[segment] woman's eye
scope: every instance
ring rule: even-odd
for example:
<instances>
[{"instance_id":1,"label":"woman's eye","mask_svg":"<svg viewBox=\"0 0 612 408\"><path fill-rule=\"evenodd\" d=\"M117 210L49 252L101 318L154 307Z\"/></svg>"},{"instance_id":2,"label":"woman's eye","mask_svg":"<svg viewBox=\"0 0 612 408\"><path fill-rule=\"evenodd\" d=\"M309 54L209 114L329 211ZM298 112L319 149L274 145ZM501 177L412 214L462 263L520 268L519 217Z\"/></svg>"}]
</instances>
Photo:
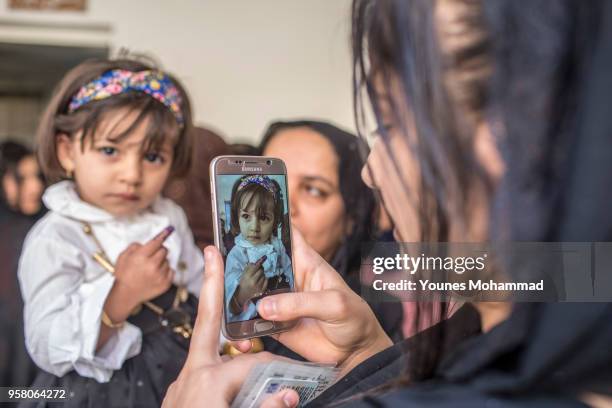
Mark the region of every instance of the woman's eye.
<instances>
[{"instance_id":1,"label":"woman's eye","mask_svg":"<svg viewBox=\"0 0 612 408\"><path fill-rule=\"evenodd\" d=\"M306 186L305 189L308 195L315 197L324 197L328 195L320 189L313 186Z\"/></svg>"},{"instance_id":2,"label":"woman's eye","mask_svg":"<svg viewBox=\"0 0 612 408\"><path fill-rule=\"evenodd\" d=\"M375 137L377 136L388 135L394 128L393 124L389 123L381 123L375 130L373 133L374 138Z\"/></svg>"},{"instance_id":3,"label":"woman's eye","mask_svg":"<svg viewBox=\"0 0 612 408\"><path fill-rule=\"evenodd\" d=\"M164 163L164 160L162 156L157 153L153 152L152 152L145 154L144 159L149 162L153 163L157 163L161 164Z\"/></svg>"},{"instance_id":4,"label":"woman's eye","mask_svg":"<svg viewBox=\"0 0 612 408\"><path fill-rule=\"evenodd\" d=\"M260 217L260 220L266 222L270 220L272 218L268 217L270 216L264 215Z\"/></svg>"},{"instance_id":5,"label":"woman's eye","mask_svg":"<svg viewBox=\"0 0 612 408\"><path fill-rule=\"evenodd\" d=\"M250 219L249 218L249 215L245 213L244 212L241 216L241 218L245 219L246 220Z\"/></svg>"},{"instance_id":6,"label":"woman's eye","mask_svg":"<svg viewBox=\"0 0 612 408\"><path fill-rule=\"evenodd\" d=\"M115 156L117 153L118 152L116 148L112 147L105 146L98 149L98 151L107 156Z\"/></svg>"}]
</instances>

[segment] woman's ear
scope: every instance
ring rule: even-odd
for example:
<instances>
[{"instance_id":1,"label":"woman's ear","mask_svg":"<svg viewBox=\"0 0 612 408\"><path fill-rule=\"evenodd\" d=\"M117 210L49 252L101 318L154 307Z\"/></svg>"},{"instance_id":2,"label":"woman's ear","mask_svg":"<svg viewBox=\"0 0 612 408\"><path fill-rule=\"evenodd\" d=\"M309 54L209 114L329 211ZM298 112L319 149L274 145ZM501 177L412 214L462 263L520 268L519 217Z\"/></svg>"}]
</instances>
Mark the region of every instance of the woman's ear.
<instances>
[{"instance_id":1,"label":"woman's ear","mask_svg":"<svg viewBox=\"0 0 612 408\"><path fill-rule=\"evenodd\" d=\"M74 158L74 148L75 148L73 140L65 133L59 133L56 138L56 150L58 159L63 169L69 174L73 172L75 167Z\"/></svg>"}]
</instances>

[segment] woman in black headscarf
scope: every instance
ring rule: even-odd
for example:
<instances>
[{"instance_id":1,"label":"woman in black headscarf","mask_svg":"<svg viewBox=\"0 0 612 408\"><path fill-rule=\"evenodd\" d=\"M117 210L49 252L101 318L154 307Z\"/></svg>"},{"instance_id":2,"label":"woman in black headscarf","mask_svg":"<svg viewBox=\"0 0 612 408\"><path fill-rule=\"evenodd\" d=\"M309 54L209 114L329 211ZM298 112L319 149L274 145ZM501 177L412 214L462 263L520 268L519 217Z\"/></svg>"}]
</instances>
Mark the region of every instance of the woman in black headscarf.
<instances>
[{"instance_id":1,"label":"woman in black headscarf","mask_svg":"<svg viewBox=\"0 0 612 408\"><path fill-rule=\"evenodd\" d=\"M287 166L292 223L303 235L307 243L338 271L353 290L367 298L374 298L363 292L369 290L370 285L363 285L360 279L361 251L363 245L375 239L378 208L373 190L368 188L359 175L365 162L362 158L369 150L366 143L352 134L329 123L312 120L296 120L271 123L265 132L260 145L262 155L281 158ZM399 342L402 337L403 309L398 300L389 296L386 301L374 302L370 304L382 326L390 337Z\"/></svg>"},{"instance_id":2,"label":"woman in black headscarf","mask_svg":"<svg viewBox=\"0 0 612 408\"><path fill-rule=\"evenodd\" d=\"M21 250L22 243L29 229L43 213L41 197L44 186L41 177L38 164L32 151L22 144L11 141L0 143L0 179L1 183L0 196L0 363L0 386L30 386L36 372L35 367L26 352L23 332L22 311L23 306L17 281L17 264Z\"/></svg>"}]
</instances>

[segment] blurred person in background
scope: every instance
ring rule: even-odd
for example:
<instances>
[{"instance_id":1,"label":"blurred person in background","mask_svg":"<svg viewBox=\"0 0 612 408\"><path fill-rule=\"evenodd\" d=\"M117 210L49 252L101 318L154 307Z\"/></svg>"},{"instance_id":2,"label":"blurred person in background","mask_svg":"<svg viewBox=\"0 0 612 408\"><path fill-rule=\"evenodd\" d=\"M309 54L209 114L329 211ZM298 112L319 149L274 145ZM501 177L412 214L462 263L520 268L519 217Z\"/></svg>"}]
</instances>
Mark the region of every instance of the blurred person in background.
<instances>
[{"instance_id":1,"label":"blurred person in background","mask_svg":"<svg viewBox=\"0 0 612 408\"><path fill-rule=\"evenodd\" d=\"M14 141L7 141L0 144L0 174L2 185L0 196L2 200L2 216L13 213L17 213L36 218L41 216L42 204L41 198L44 187L42 176L34 153L26 146Z\"/></svg>"},{"instance_id":2,"label":"blurred person in background","mask_svg":"<svg viewBox=\"0 0 612 408\"><path fill-rule=\"evenodd\" d=\"M29 229L44 212L41 199L44 185L38 163L33 152L26 145L13 141L6 141L0 144L0 178L1 182L0 197L0 276L0 386L26 386L31 384L36 373L36 368L27 353L24 340L22 312L23 305L17 281L17 265L22 243Z\"/></svg>"},{"instance_id":3,"label":"blurred person in background","mask_svg":"<svg viewBox=\"0 0 612 408\"><path fill-rule=\"evenodd\" d=\"M208 129L201 127L193 127L193 133L192 164L186 176L172 179L166 185L163 194L178 204L185 212L196 243L201 249L214 243L209 164L215 156L231 154L231 150L220 135Z\"/></svg>"},{"instance_id":4,"label":"blurred person in background","mask_svg":"<svg viewBox=\"0 0 612 408\"><path fill-rule=\"evenodd\" d=\"M256 156L260 155L260 151L258 147L247 143L235 143L230 145L231 153L235 155L241 155Z\"/></svg>"}]
</instances>

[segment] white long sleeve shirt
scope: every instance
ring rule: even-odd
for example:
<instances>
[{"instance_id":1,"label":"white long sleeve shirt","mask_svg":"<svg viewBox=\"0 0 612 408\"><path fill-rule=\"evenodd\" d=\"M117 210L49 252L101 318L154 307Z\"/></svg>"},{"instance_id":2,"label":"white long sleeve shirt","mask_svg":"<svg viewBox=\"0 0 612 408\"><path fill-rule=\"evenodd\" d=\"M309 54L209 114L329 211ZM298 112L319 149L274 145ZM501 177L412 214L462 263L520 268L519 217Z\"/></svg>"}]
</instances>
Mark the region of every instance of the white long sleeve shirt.
<instances>
[{"instance_id":1,"label":"white long sleeve shirt","mask_svg":"<svg viewBox=\"0 0 612 408\"><path fill-rule=\"evenodd\" d=\"M24 304L26 346L34 362L42 369L60 377L73 369L81 376L93 378L99 382L109 382L114 370L120 369L124 361L140 353L142 338L140 329L128 323L118 330L97 353L96 349L100 328L102 311L106 298L114 283L114 276L91 258L99 249L94 240L84 232L82 221L89 223L109 259L115 264L119 254L135 241L143 245L171 224L176 230L163 242L168 251L168 263L175 271L174 283L184 283L192 294L198 295L202 282L204 261L202 253L196 246L184 212L170 200L159 197L147 211L134 216L119 218L80 200L72 182L64 181L48 187L42 199L50 211L30 231L24 243L18 273Z\"/></svg>"}]
</instances>

